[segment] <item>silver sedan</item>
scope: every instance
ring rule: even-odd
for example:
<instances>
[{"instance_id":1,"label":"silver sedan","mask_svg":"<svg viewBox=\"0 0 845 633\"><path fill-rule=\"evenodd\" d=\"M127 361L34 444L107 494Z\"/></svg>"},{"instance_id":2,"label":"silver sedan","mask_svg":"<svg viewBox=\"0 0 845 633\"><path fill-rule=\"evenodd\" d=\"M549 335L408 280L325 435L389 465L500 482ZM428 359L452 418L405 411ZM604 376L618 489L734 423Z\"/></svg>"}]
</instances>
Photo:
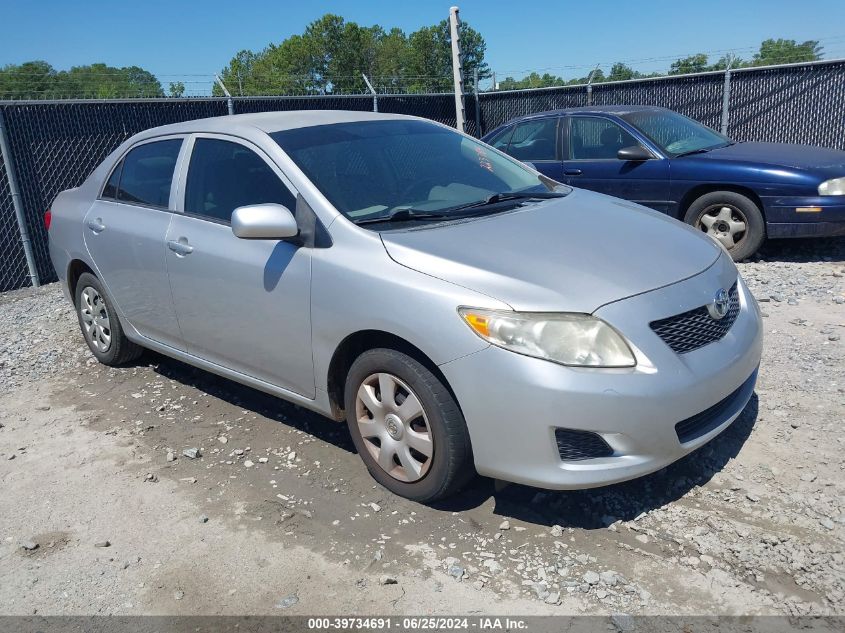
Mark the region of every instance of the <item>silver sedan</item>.
<instances>
[{"instance_id":1,"label":"silver sedan","mask_svg":"<svg viewBox=\"0 0 845 633\"><path fill-rule=\"evenodd\" d=\"M751 396L761 355L761 325L759 309L728 255L713 240L668 217L618 199L566 187L474 139L432 121L395 115L329 111L246 114L193 121L147 130L122 143L80 187L60 193L48 214L51 257L65 292L76 308L84 337L95 357L110 366L127 363L149 348L345 422L371 476L393 492L425 503L452 494L476 474L553 489L587 488L622 481L660 469L717 436L738 416Z\"/></svg>"}]
</instances>

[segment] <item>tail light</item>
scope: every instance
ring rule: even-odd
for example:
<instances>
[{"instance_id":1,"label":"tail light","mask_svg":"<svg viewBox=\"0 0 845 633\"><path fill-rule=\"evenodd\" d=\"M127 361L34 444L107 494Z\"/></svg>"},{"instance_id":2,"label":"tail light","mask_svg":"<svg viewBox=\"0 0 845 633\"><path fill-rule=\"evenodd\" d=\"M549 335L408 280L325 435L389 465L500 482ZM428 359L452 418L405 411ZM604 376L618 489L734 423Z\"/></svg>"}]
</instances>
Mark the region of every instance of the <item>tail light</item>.
<instances>
[{"instance_id":1,"label":"tail light","mask_svg":"<svg viewBox=\"0 0 845 633\"><path fill-rule=\"evenodd\" d=\"M52 218L52 214L50 209L49 209L45 212L44 216L44 220L45 228L49 231L51 224Z\"/></svg>"}]
</instances>

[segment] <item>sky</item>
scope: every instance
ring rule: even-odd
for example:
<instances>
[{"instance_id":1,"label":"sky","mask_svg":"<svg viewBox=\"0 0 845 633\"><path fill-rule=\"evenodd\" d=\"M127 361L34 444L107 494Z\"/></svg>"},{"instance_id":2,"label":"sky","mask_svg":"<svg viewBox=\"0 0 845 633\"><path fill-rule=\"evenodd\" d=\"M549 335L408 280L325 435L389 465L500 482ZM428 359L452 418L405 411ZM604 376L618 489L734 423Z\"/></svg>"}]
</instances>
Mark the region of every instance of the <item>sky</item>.
<instances>
[{"instance_id":1,"label":"sky","mask_svg":"<svg viewBox=\"0 0 845 633\"><path fill-rule=\"evenodd\" d=\"M599 63L607 72L614 61L623 61L643 72L666 70L674 59L698 52L712 52L712 61L731 49L748 59L762 40L772 37L821 40L827 58L845 57L845 26L842 0L697 0L631 0L624 2L513 0L465 0L459 3L462 19L481 32L487 43L487 61L499 80L509 75L519 78L533 70L569 77L583 76ZM198 3L175 0L110 1L0 0L0 18L4 24L0 45L0 66L36 59L45 60L58 69L98 62L120 67L138 65L156 74L163 84L175 80L203 82L220 69L241 49L258 50L303 31L308 23L330 11L362 25L380 24L386 28L398 26L408 33L448 17L450 3L427 0L395 1L303 1L206 0Z\"/></svg>"}]
</instances>

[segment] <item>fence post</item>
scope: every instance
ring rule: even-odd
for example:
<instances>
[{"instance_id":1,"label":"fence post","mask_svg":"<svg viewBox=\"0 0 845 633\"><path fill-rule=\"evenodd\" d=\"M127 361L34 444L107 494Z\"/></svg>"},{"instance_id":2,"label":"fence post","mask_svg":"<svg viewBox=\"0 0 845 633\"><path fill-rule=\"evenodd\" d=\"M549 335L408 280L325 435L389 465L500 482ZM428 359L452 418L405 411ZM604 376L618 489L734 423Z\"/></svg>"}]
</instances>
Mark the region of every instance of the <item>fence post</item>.
<instances>
[{"instance_id":1,"label":"fence post","mask_svg":"<svg viewBox=\"0 0 845 633\"><path fill-rule=\"evenodd\" d=\"M18 185L14 163L8 140L4 114L0 108L0 152L3 158L3 162L6 172L14 210L31 282L33 287L40 287L40 282L25 217L21 195Z\"/></svg>"},{"instance_id":2,"label":"fence post","mask_svg":"<svg viewBox=\"0 0 845 633\"><path fill-rule=\"evenodd\" d=\"M465 131L465 112L463 92L462 59L460 50L459 31L460 20L458 14L460 9L456 6L450 7L450 20L451 42L453 75L455 95L456 121L456 128L461 132Z\"/></svg>"},{"instance_id":3,"label":"fence post","mask_svg":"<svg viewBox=\"0 0 845 633\"><path fill-rule=\"evenodd\" d=\"M586 89L587 94L586 98L587 102L586 105L592 105L592 79L595 73L599 68L600 65L597 65L595 69L592 70L588 76L588 79Z\"/></svg>"},{"instance_id":4,"label":"fence post","mask_svg":"<svg viewBox=\"0 0 845 633\"><path fill-rule=\"evenodd\" d=\"M218 84L221 88L227 98L227 106L229 115L234 115L234 102L232 97L219 75L215 74L215 79Z\"/></svg>"},{"instance_id":5,"label":"fence post","mask_svg":"<svg viewBox=\"0 0 845 633\"><path fill-rule=\"evenodd\" d=\"M373 96L373 112L378 112L378 104L377 93L366 74L362 73L362 76L368 88Z\"/></svg>"},{"instance_id":6,"label":"fence post","mask_svg":"<svg viewBox=\"0 0 845 633\"><path fill-rule=\"evenodd\" d=\"M723 94L722 112L721 119L721 132L723 135L727 135L729 124L729 108L731 89L731 73L730 66L729 64L725 71Z\"/></svg>"},{"instance_id":7,"label":"fence post","mask_svg":"<svg viewBox=\"0 0 845 633\"><path fill-rule=\"evenodd\" d=\"M477 137L480 138L483 136L483 131L481 125L481 116L479 94L479 88L478 84L479 80L478 68L477 67L473 69L473 87L475 99L475 114Z\"/></svg>"}]
</instances>

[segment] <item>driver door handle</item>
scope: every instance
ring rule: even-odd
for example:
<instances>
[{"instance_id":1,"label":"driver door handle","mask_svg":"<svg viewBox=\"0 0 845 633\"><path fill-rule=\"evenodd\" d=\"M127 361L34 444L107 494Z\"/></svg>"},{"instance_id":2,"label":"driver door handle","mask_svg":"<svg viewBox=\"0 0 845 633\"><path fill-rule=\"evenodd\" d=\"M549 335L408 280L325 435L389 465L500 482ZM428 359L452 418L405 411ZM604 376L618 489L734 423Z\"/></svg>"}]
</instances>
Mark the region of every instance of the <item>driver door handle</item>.
<instances>
[{"instance_id":1,"label":"driver door handle","mask_svg":"<svg viewBox=\"0 0 845 633\"><path fill-rule=\"evenodd\" d=\"M189 245L185 239L185 241L169 240L167 243L169 249L176 253L179 256L185 256L189 254L194 250L193 246Z\"/></svg>"},{"instance_id":2,"label":"driver door handle","mask_svg":"<svg viewBox=\"0 0 845 633\"><path fill-rule=\"evenodd\" d=\"M575 168L573 169L565 169L564 171L564 175L571 176L575 176L580 175L584 172L580 169Z\"/></svg>"}]
</instances>

